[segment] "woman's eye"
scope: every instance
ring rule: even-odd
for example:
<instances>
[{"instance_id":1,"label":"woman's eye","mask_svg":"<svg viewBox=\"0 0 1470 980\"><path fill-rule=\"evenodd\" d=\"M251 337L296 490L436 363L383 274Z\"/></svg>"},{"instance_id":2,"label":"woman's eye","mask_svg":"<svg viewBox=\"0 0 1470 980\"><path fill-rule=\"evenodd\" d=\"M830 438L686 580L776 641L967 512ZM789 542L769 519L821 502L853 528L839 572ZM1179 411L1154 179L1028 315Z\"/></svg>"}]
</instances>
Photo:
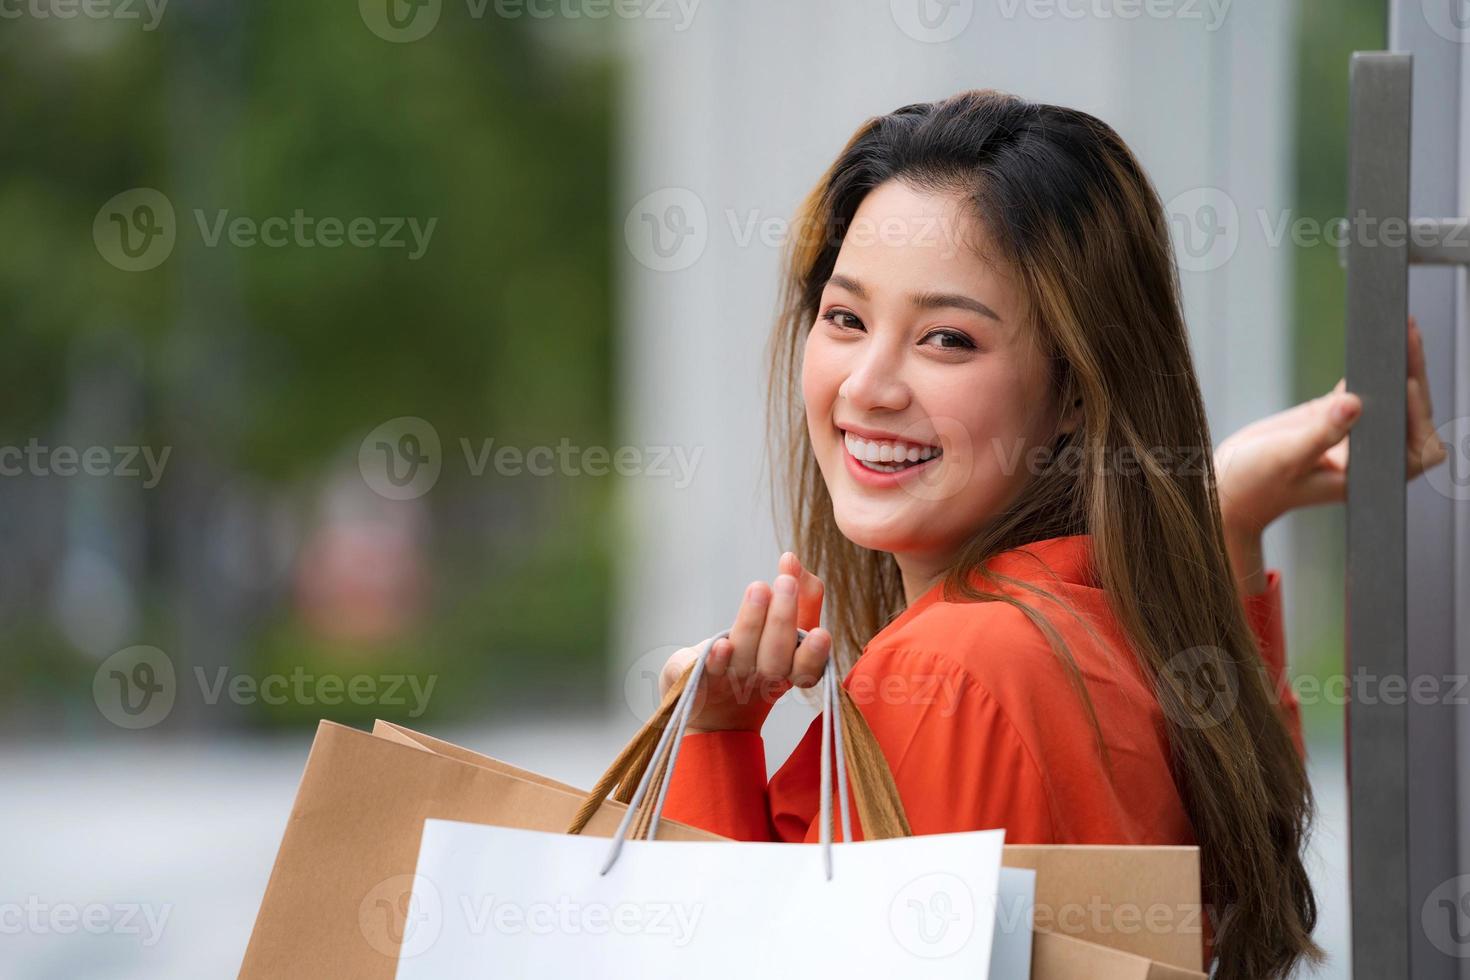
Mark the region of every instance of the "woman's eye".
<instances>
[{"instance_id":1,"label":"woman's eye","mask_svg":"<svg viewBox=\"0 0 1470 980\"><path fill-rule=\"evenodd\" d=\"M822 319L841 329L862 328L862 323L855 315L848 311L842 310L831 310L820 315Z\"/></svg>"},{"instance_id":2,"label":"woman's eye","mask_svg":"<svg viewBox=\"0 0 1470 980\"><path fill-rule=\"evenodd\" d=\"M939 330L931 333L924 338L925 344L938 337L942 342L933 346L937 346L943 349L961 350L966 349L973 349L976 345L966 336L956 331L948 330Z\"/></svg>"}]
</instances>

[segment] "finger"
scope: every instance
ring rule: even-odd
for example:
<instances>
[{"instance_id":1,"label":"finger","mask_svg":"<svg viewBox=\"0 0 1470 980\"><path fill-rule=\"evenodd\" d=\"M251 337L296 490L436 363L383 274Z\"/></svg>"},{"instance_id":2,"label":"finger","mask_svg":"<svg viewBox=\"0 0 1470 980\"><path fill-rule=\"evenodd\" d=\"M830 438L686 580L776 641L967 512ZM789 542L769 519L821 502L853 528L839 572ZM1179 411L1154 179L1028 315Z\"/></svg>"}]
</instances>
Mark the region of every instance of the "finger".
<instances>
[{"instance_id":1,"label":"finger","mask_svg":"<svg viewBox=\"0 0 1470 980\"><path fill-rule=\"evenodd\" d=\"M1318 397L1306 400L1254 423L1237 435L1249 432L1255 436L1268 436L1286 446L1294 455L1310 452L1311 434L1320 431L1325 413L1329 413L1334 406L1346 399L1361 399L1346 390L1345 378L1339 380L1332 390ZM1288 441L1284 438L1289 433L1298 437L1295 441Z\"/></svg>"},{"instance_id":2,"label":"finger","mask_svg":"<svg viewBox=\"0 0 1470 980\"><path fill-rule=\"evenodd\" d=\"M824 595L824 582L813 573L803 569L799 579L798 594L797 625L803 630L813 630L820 624Z\"/></svg>"},{"instance_id":3,"label":"finger","mask_svg":"<svg viewBox=\"0 0 1470 980\"><path fill-rule=\"evenodd\" d=\"M1406 383L1406 419L1407 423L1406 438L1406 478L1412 479L1423 471L1427 447L1425 443L1429 428L1422 417L1423 409L1423 398L1417 378L1411 376Z\"/></svg>"},{"instance_id":4,"label":"finger","mask_svg":"<svg viewBox=\"0 0 1470 980\"><path fill-rule=\"evenodd\" d=\"M1345 471L1348 464L1349 454L1349 438L1344 438L1330 448L1320 457L1319 466L1339 471Z\"/></svg>"},{"instance_id":5,"label":"finger","mask_svg":"<svg viewBox=\"0 0 1470 980\"><path fill-rule=\"evenodd\" d=\"M705 672L711 676L718 677L724 676L729 667L730 659L733 652L733 646L728 638L721 638L715 641L706 660Z\"/></svg>"},{"instance_id":6,"label":"finger","mask_svg":"<svg viewBox=\"0 0 1470 980\"><path fill-rule=\"evenodd\" d=\"M824 585L820 578L804 568L795 553L788 551L783 554L778 564L778 573L791 575L798 579L797 606L797 626L804 630L810 630L819 625L824 593Z\"/></svg>"},{"instance_id":7,"label":"finger","mask_svg":"<svg viewBox=\"0 0 1470 980\"><path fill-rule=\"evenodd\" d=\"M1447 458L1448 453L1434 426L1424 395L1425 389L1418 380L1411 378L1408 383L1408 417L1406 477L1412 479L1427 469L1437 466Z\"/></svg>"},{"instance_id":8,"label":"finger","mask_svg":"<svg viewBox=\"0 0 1470 980\"><path fill-rule=\"evenodd\" d=\"M1286 431L1282 436L1282 450L1302 469L1315 466L1321 456L1345 438L1361 413L1361 399L1355 394L1345 391L1340 393L1331 393L1298 406L1308 410L1302 423Z\"/></svg>"},{"instance_id":9,"label":"finger","mask_svg":"<svg viewBox=\"0 0 1470 980\"><path fill-rule=\"evenodd\" d=\"M791 664L796 644L796 630L797 582L793 576L783 573L777 577L756 655L756 672L763 677L787 679L791 672Z\"/></svg>"},{"instance_id":10,"label":"finger","mask_svg":"<svg viewBox=\"0 0 1470 980\"><path fill-rule=\"evenodd\" d=\"M1340 502L1346 499L1347 476L1345 471L1323 468L1314 471L1298 482L1294 508L1329 503Z\"/></svg>"},{"instance_id":11,"label":"finger","mask_svg":"<svg viewBox=\"0 0 1470 980\"><path fill-rule=\"evenodd\" d=\"M1419 328L1419 323L1412 315L1408 320L1408 377L1419 380L1419 394L1424 407L1424 416L1431 418L1435 417L1435 404L1429 388L1429 372L1424 355L1424 334Z\"/></svg>"},{"instance_id":12,"label":"finger","mask_svg":"<svg viewBox=\"0 0 1470 980\"><path fill-rule=\"evenodd\" d=\"M682 648L671 654L660 672L659 683L660 698L673 686L688 667L697 654L699 646Z\"/></svg>"},{"instance_id":13,"label":"finger","mask_svg":"<svg viewBox=\"0 0 1470 980\"><path fill-rule=\"evenodd\" d=\"M748 586L729 638L732 648L729 661L729 672L736 678L745 678L755 671L758 646L772 597L770 587L763 582L757 580Z\"/></svg>"},{"instance_id":14,"label":"finger","mask_svg":"<svg viewBox=\"0 0 1470 980\"><path fill-rule=\"evenodd\" d=\"M817 628L811 630L795 652L790 679L797 687L810 688L821 680L827 661L832 649L832 640L830 634L824 629Z\"/></svg>"}]
</instances>

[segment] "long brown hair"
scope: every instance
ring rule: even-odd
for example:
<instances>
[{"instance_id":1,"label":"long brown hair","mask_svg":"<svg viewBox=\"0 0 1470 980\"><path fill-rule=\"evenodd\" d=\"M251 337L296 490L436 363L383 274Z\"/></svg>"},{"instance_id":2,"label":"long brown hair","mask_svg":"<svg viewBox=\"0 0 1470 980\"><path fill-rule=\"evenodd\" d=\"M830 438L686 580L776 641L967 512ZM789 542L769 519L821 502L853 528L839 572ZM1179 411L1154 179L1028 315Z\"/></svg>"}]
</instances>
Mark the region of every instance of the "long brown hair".
<instances>
[{"instance_id":1,"label":"long brown hair","mask_svg":"<svg viewBox=\"0 0 1470 980\"><path fill-rule=\"evenodd\" d=\"M1167 716L1174 774L1200 846L1203 886L1218 915L1214 945L1219 980L1285 977L1302 958L1319 963L1324 954L1311 938L1318 910L1302 857L1315 807L1303 765L1276 705L1228 560L1216 492L1207 420L1191 358L1164 207L1136 159L1113 129L1086 113L989 91L967 91L941 101L910 105L863 123L801 208L787 255L782 311L772 337L770 439L780 465L771 472L780 496L787 495L795 552L826 582L831 631L843 667L905 606L901 577L893 555L860 547L840 533L810 441L800 397L800 356L845 234L866 194L889 179L961 196L1027 297L1031 337L1051 360L1055 396L1063 407L1081 400L1081 423L1056 439L1051 463L1035 473L1018 497L970 540L943 580L948 600L1008 601L1033 619L1065 662L1097 727L1076 663L1044 615L1002 591L977 589L972 574L993 556L1025 543L1068 534L1090 534L1094 571ZM1234 705L1222 718L1202 707L1178 657L1209 650L1207 668L1231 675ZM1129 469L1074 463L1126 458L1136 461ZM994 575L1054 600L1050 592Z\"/></svg>"}]
</instances>

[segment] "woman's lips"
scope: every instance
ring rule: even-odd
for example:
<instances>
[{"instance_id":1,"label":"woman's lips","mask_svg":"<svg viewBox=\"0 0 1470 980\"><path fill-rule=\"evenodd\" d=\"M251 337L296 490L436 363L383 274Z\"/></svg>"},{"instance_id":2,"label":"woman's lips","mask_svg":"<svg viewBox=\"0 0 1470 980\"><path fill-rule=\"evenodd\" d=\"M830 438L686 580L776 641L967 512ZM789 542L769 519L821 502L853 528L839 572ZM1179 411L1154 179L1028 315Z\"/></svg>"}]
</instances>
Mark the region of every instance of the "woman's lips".
<instances>
[{"instance_id":1,"label":"woman's lips","mask_svg":"<svg viewBox=\"0 0 1470 980\"><path fill-rule=\"evenodd\" d=\"M841 430L838 431L843 456L848 471L856 481L863 485L877 489L895 488L912 479L914 475L942 459L941 454L892 472L882 472L868 468L851 453L847 446Z\"/></svg>"}]
</instances>

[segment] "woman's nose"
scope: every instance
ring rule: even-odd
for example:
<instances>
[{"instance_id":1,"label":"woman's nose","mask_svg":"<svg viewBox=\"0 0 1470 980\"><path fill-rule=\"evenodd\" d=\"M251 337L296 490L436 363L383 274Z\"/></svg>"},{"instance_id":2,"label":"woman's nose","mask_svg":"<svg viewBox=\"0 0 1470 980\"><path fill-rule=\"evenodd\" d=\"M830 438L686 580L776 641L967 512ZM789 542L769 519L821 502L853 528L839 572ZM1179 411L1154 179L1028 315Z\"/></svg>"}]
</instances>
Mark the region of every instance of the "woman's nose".
<instances>
[{"instance_id":1,"label":"woman's nose","mask_svg":"<svg viewBox=\"0 0 1470 980\"><path fill-rule=\"evenodd\" d=\"M897 371L893 355L880 351L875 347L861 360L855 364L853 370L839 388L838 394L852 404L856 409L864 411L887 410L899 411L906 407L909 399L909 390Z\"/></svg>"}]
</instances>

